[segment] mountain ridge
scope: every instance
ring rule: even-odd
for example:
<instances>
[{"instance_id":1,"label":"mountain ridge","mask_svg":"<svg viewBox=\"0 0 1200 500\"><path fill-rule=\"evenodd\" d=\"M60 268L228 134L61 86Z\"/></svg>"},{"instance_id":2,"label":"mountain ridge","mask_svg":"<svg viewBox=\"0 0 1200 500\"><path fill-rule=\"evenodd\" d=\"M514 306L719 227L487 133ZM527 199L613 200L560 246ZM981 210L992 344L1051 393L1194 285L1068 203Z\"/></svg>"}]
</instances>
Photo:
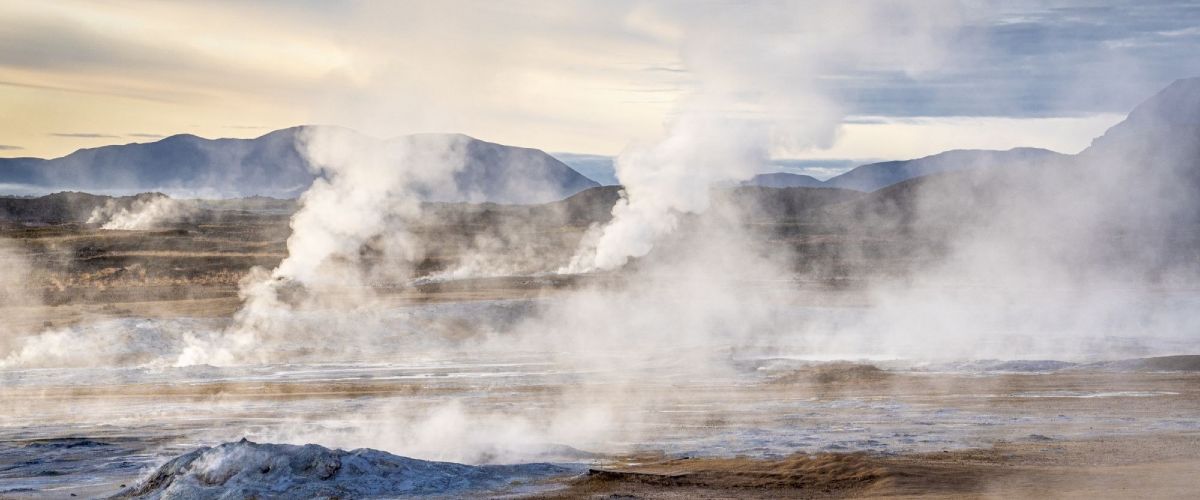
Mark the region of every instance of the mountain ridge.
<instances>
[{"instance_id":1,"label":"mountain ridge","mask_svg":"<svg viewBox=\"0 0 1200 500\"><path fill-rule=\"evenodd\" d=\"M454 176L464 201L485 201L505 203L538 203L560 199L585 189L599 185L541 150L503 145L481 140L462 134L416 134L385 139L377 139L343 127L323 125L302 125L273 131L250 139L225 138L209 139L190 134L177 134L154 141L84 148L58 158L0 158L0 183L45 191L78 190L96 192L180 191L207 196L234 197L258 195L291 198L303 192L318 175L299 144L302 135L315 130L339 130L353 132L367 144L386 145L429 142L431 137L462 145L466 155L463 165L457 166Z\"/></svg>"},{"instance_id":2,"label":"mountain ridge","mask_svg":"<svg viewBox=\"0 0 1200 500\"><path fill-rule=\"evenodd\" d=\"M347 130L364 137L368 137L348 128L328 125L303 125L272 131L252 139L207 139L191 134L176 134L153 142L85 148L55 159L26 157L0 158L0 186L37 186L52 190L107 191L114 187L130 193L202 186L218 191L236 186L272 186L270 190L233 191L232 196L296 197L315 179L295 145L298 133L319 128ZM1191 156L1200 155L1200 140L1188 132L1200 119L1187 111L1200 108L1200 78L1179 79L1133 109L1127 118L1093 140L1090 146L1075 156L1038 148L1020 147L1004 150L957 149L913 159L877 162L861 165L822 182L811 176L782 172L763 173L743 182L742 186L836 188L872 192L916 178L949 172L997 167L1038 169L1080 161L1095 161L1114 152L1175 165L1186 159L1163 157L1168 154ZM595 177L603 168L602 156L556 153L561 159L537 149L489 143L460 133L416 134L374 141L386 143L430 137L462 138L472 153L470 165L454 176L465 196L459 201L515 203L539 203L561 199L589 188L617 181L609 175L597 182L571 165L579 165ZM114 156L131 148L149 157L178 165L174 171L127 172ZM548 195L530 197L527 191L528 177L505 175L503 169L487 169L488 162L509 165L535 164L534 170L521 173L547 182L532 191L550 191ZM233 158L222 173L206 167L205 144L226 147L225 155ZM90 186L85 182L97 176L97 169L111 186ZM1200 185L1200 173L1187 179Z\"/></svg>"}]
</instances>

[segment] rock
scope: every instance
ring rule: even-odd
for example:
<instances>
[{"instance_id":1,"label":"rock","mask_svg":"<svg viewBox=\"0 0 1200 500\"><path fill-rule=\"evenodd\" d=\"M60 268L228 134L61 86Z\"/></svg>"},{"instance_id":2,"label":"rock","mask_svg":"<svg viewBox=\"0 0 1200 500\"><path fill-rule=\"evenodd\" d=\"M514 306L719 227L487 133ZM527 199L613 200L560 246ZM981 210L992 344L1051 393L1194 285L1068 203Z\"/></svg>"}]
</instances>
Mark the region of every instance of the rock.
<instances>
[{"instance_id":1,"label":"rock","mask_svg":"<svg viewBox=\"0 0 1200 500\"><path fill-rule=\"evenodd\" d=\"M516 483L571 473L569 468L548 464L498 465L475 466L407 458L372 449L340 450L315 445L259 444L244 439L238 442L200 448L169 461L140 483L119 492L114 498L188 499L209 498L289 497L298 498L358 498L453 494L466 491L488 491L503 488Z\"/></svg>"}]
</instances>

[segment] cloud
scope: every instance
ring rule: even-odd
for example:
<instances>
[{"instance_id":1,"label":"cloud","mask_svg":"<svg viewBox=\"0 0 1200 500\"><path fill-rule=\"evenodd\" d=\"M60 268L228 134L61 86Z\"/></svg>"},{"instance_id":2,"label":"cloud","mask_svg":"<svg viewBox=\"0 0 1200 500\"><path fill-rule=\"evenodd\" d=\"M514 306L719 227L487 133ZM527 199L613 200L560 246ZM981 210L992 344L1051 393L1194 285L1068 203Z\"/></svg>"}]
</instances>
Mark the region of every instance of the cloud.
<instances>
[{"instance_id":1,"label":"cloud","mask_svg":"<svg viewBox=\"0 0 1200 500\"><path fill-rule=\"evenodd\" d=\"M119 108L125 121L112 134L133 127L217 135L232 115L271 129L303 123L334 123L381 137L432 131L457 131L498 142L558 150L618 153L634 139L656 134L679 94L684 96L700 80L679 57L679 23L721 2L695 4L625 0L606 2L564 0L549 7L537 4L484 5L454 1L415 7L413 2L283 3L163 3L134 0L124 3L15 1L0 3L0 103L62 102L66 93L80 94L60 123L31 113L0 125L0 134L38 154L61 150L66 146L18 135L28 121L44 123L33 135L84 122L94 131ZM1033 1L972 3L947 59L913 73L873 62L833 64L820 81L849 115L903 117L1061 117L1123 112L1173 79L1200 75L1200 58L1192 57L1197 42L1200 5L1171 2L1138 2L1086 8L1070 1L1053 5ZM163 111L168 108L202 125L185 129ZM770 2L747 2L746 10L770 6Z\"/></svg>"},{"instance_id":2,"label":"cloud","mask_svg":"<svg viewBox=\"0 0 1200 500\"><path fill-rule=\"evenodd\" d=\"M953 149L976 149L1005 150L1017 147L1038 147L1066 153L1076 153L1090 144L1093 139L1124 118L1123 113L1106 113L1073 117L975 117L965 116L899 117L869 117L845 121L832 147L809 154L789 156L800 159L849 158L913 159Z\"/></svg>"},{"instance_id":3,"label":"cloud","mask_svg":"<svg viewBox=\"0 0 1200 500\"><path fill-rule=\"evenodd\" d=\"M117 135L90 132L70 133L56 132L58 133L49 133L50 136L68 138L85 138L89 139L114 138L121 138Z\"/></svg>"},{"instance_id":4,"label":"cloud","mask_svg":"<svg viewBox=\"0 0 1200 500\"><path fill-rule=\"evenodd\" d=\"M24 149L23 147L11 145L6 145L0 144L0 151L7 151L20 150Z\"/></svg>"},{"instance_id":5,"label":"cloud","mask_svg":"<svg viewBox=\"0 0 1200 500\"><path fill-rule=\"evenodd\" d=\"M771 161L769 165L762 169L763 173L780 172L811 176L820 180L826 180L846 172L858 166L879 161L872 159L777 159Z\"/></svg>"},{"instance_id":6,"label":"cloud","mask_svg":"<svg viewBox=\"0 0 1200 500\"><path fill-rule=\"evenodd\" d=\"M1068 5L1048 8L1039 3L993 4L990 9L975 10L975 18L962 29L954 42L956 55L944 67L917 78L888 72L856 71L831 81L853 114L894 116L958 116L1057 117L1126 112L1144 98L1176 79L1200 75L1200 59L1193 57L1197 40L1191 36L1200 17L1200 5L1175 2L1137 2L1094 7Z\"/></svg>"},{"instance_id":7,"label":"cloud","mask_svg":"<svg viewBox=\"0 0 1200 500\"><path fill-rule=\"evenodd\" d=\"M130 133L125 135L130 137L145 138L161 138L166 137L161 134L145 133Z\"/></svg>"},{"instance_id":8,"label":"cloud","mask_svg":"<svg viewBox=\"0 0 1200 500\"><path fill-rule=\"evenodd\" d=\"M830 178L850 170L858 166L884 160L874 159L857 159L821 158L819 159L773 159L759 168L760 173L784 172L811 176L823 180ZM620 181L615 177L614 156L560 152L552 152L552 156L584 175L604 185L617 185Z\"/></svg>"}]
</instances>

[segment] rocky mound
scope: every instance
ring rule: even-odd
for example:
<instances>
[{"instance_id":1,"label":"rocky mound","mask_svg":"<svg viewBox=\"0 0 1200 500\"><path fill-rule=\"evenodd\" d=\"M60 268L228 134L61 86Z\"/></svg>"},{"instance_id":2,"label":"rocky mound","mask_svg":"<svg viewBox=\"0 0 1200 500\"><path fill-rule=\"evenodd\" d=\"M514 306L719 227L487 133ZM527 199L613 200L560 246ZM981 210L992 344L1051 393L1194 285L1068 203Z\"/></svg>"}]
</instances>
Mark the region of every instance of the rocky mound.
<instances>
[{"instance_id":1,"label":"rocky mound","mask_svg":"<svg viewBox=\"0 0 1200 500\"><path fill-rule=\"evenodd\" d=\"M570 473L568 468L547 464L499 465L478 466L421 460L403 457L372 449L333 450L317 445L258 444L244 439L238 442L200 448L171 460L138 484L120 492L115 498L187 499L238 498L348 498L395 497L425 495L459 495L467 491L495 491L515 484Z\"/></svg>"},{"instance_id":2,"label":"rocky mound","mask_svg":"<svg viewBox=\"0 0 1200 500\"><path fill-rule=\"evenodd\" d=\"M9 197L0 197L0 221L23 223L36 223L53 224L86 222L96 209L108 206L110 211L123 210L130 210L137 204L143 204L167 197L160 193L144 193L133 196L114 197L77 192L61 192L39 197L31 198Z\"/></svg>"},{"instance_id":3,"label":"rocky mound","mask_svg":"<svg viewBox=\"0 0 1200 500\"><path fill-rule=\"evenodd\" d=\"M648 497L669 487L675 495L662 495L673 498L705 497L718 498L748 497L761 498L805 498L868 495L873 489L889 485L897 474L884 462L862 453L846 454L799 454L777 459L758 460L744 457L730 458L686 458L618 469L591 469L586 476L576 480L569 491L561 497L600 496L596 493L614 493L604 498L637 498L644 494Z\"/></svg>"},{"instance_id":4,"label":"rocky mound","mask_svg":"<svg viewBox=\"0 0 1200 500\"><path fill-rule=\"evenodd\" d=\"M831 362L804 367L784 373L771 379L771 383L788 385L813 383L820 384L840 384L880 382L889 378L892 374L873 365L847 362Z\"/></svg>"}]
</instances>

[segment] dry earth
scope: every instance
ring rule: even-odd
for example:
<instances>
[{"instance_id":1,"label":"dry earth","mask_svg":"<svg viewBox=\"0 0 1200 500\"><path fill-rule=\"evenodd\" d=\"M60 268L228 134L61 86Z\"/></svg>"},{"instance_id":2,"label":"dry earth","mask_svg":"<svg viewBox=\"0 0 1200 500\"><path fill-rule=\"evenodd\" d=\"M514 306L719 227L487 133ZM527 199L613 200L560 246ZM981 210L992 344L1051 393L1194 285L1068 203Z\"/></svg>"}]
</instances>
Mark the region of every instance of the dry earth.
<instances>
[{"instance_id":1,"label":"dry earth","mask_svg":"<svg viewBox=\"0 0 1200 500\"><path fill-rule=\"evenodd\" d=\"M859 497L1010 498L1190 498L1200 489L1200 432L1141 428L1142 422L1166 419L1193 421L1200 417L1200 367L1185 365L1138 372L1064 371L1053 373L972 375L894 371L861 364L832 364L778 372L753 386L651 385L646 390L668 392L677 400L721 401L735 407L742 402L810 398L816 400L899 398L914 405L939 406L1002 416L1093 415L1114 417L1101 426L1083 429L1067 426L1023 434L1020 439L982 435L992 445L927 453L813 453L770 458L643 455L605 457L586 475L558 483L545 498L836 498ZM24 292L36 300L0 308L6 325L18 332L107 318L228 317L238 309L237 282L254 264L272 268L285 254L286 217L259 217L233 224L199 224L163 231L105 231L79 225L5 229L1 232L35 268ZM333 400L358 397L451 397L478 390L451 382L369 380L335 381L230 382L39 387L33 392L0 387L4 403L15 416L70 414L79 405L116 398L133 406L152 406L158 403ZM396 304L532 298L606 280L621 282L623 275L577 277L497 278L410 284L377 290ZM866 299L855 279L818 279L794 283L798 305L859 305ZM767 416L718 411L701 416L678 415L678 425L721 428L758 425ZM482 396L499 405L526 404L560 395L562 387L532 384ZM1092 392L1161 393L1160 397L1071 397L1064 394ZM432 270L457 257L434 248L423 266ZM569 245L581 232L580 226L563 226L555 234ZM854 409L829 410L828 419L855 419ZM805 233L795 238L824 246L830 237ZM1055 435L1067 428L1070 438Z\"/></svg>"},{"instance_id":2,"label":"dry earth","mask_svg":"<svg viewBox=\"0 0 1200 500\"><path fill-rule=\"evenodd\" d=\"M1032 443L999 442L990 448L895 456L874 456L861 453L798 455L772 460L695 458L654 461L646 463L595 468L544 498L976 498L1192 498L1200 488L1200 434L1191 433Z\"/></svg>"}]
</instances>

